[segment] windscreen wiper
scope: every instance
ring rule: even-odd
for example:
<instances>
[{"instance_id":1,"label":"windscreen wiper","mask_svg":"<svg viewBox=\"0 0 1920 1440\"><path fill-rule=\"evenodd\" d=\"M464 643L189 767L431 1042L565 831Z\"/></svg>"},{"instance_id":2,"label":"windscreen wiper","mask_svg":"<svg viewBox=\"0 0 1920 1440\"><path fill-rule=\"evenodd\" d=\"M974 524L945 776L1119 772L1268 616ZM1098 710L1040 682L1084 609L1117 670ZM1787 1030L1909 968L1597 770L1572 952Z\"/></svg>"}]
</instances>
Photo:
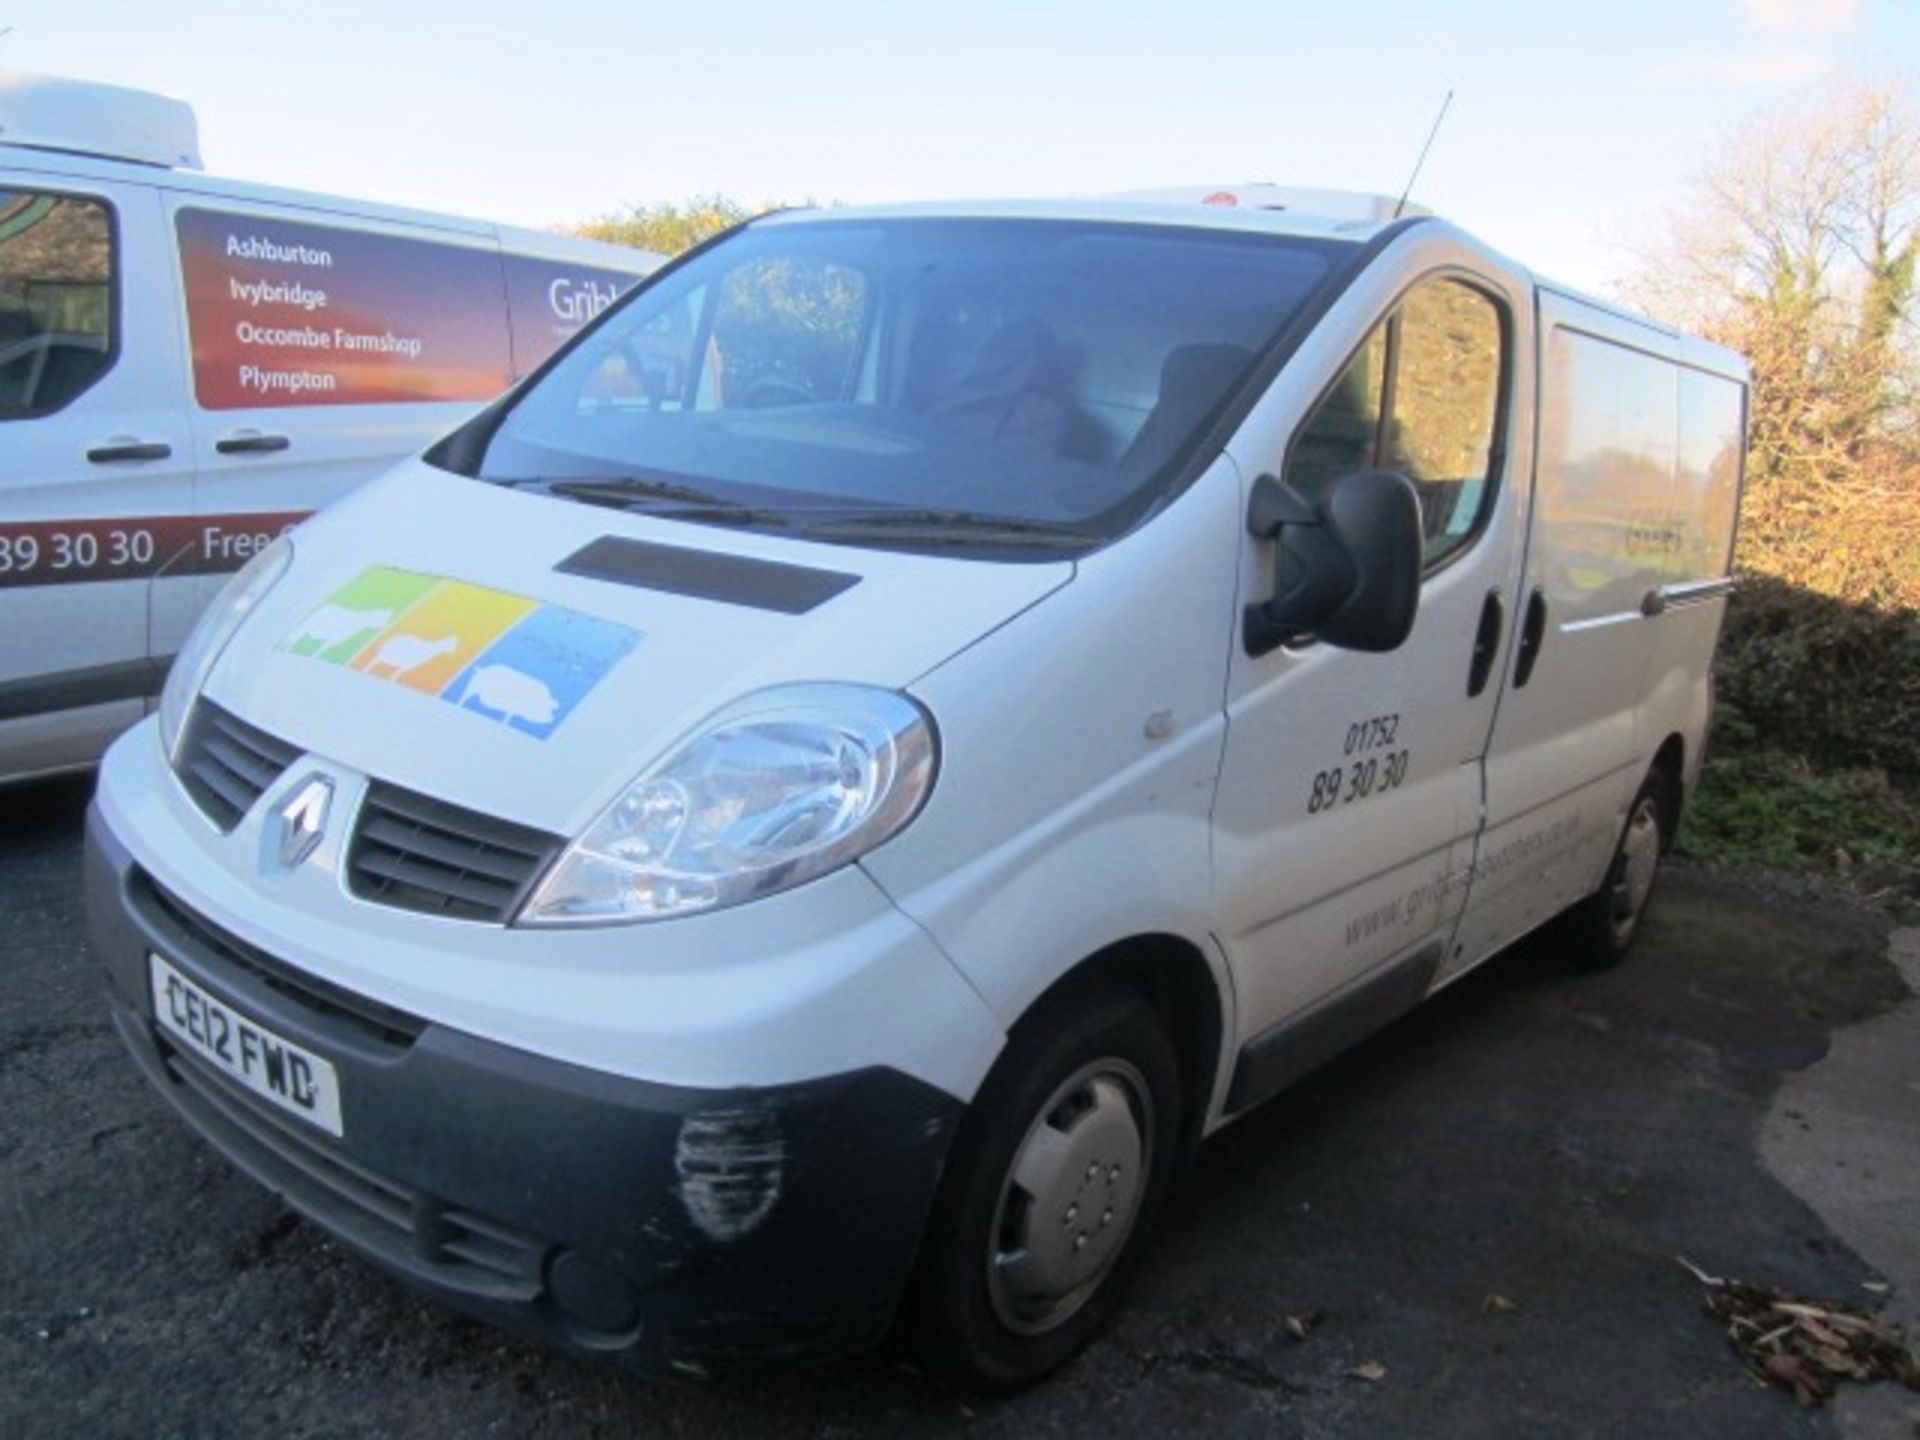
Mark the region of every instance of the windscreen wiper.
<instances>
[{"instance_id":1,"label":"windscreen wiper","mask_svg":"<svg viewBox=\"0 0 1920 1440\"><path fill-rule=\"evenodd\" d=\"M597 476L555 478L547 475L477 477L502 488L539 491L590 499L606 496L611 504L615 500L654 498L704 503L718 503L720 498L677 479L629 473Z\"/></svg>"},{"instance_id":2,"label":"windscreen wiper","mask_svg":"<svg viewBox=\"0 0 1920 1440\"><path fill-rule=\"evenodd\" d=\"M882 537L906 541L937 541L960 544L1049 546L1076 549L1089 548L1103 543L1104 537L1045 521L942 508L883 508L838 510L834 507L819 507L793 512L805 535L822 538ZM822 522L805 517L830 512L836 517Z\"/></svg>"},{"instance_id":3,"label":"windscreen wiper","mask_svg":"<svg viewBox=\"0 0 1920 1440\"><path fill-rule=\"evenodd\" d=\"M585 503L630 510L661 518L745 525L788 525L788 517L779 511L750 506L681 483L631 476L592 479L527 482L537 484L546 492Z\"/></svg>"},{"instance_id":4,"label":"windscreen wiper","mask_svg":"<svg viewBox=\"0 0 1920 1440\"><path fill-rule=\"evenodd\" d=\"M587 502L616 506L641 505L657 500L726 508L732 504L721 497L681 482L631 475L582 479L541 480L532 482L549 493Z\"/></svg>"}]
</instances>

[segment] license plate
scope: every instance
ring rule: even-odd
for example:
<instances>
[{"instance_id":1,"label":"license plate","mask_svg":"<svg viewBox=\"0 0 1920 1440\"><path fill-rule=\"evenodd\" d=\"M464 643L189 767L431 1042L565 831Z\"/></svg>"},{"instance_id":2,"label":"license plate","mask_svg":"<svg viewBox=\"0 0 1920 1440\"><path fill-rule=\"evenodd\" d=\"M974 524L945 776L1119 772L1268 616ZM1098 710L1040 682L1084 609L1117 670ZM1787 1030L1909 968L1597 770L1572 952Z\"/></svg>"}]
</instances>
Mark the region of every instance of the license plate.
<instances>
[{"instance_id":1,"label":"license plate","mask_svg":"<svg viewBox=\"0 0 1920 1440\"><path fill-rule=\"evenodd\" d=\"M193 1052L267 1101L339 1138L343 1133L337 1075L331 1063L265 1029L178 972L158 954L149 954L154 1015L162 1027Z\"/></svg>"}]
</instances>

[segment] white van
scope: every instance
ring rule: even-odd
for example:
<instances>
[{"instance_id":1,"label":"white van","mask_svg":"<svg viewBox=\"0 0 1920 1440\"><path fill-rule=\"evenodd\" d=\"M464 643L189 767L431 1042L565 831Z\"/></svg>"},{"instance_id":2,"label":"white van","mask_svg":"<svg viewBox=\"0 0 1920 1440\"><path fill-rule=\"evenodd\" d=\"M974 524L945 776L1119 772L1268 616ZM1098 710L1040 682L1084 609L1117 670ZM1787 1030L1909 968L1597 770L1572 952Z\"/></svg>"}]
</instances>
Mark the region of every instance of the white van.
<instances>
[{"instance_id":1,"label":"white van","mask_svg":"<svg viewBox=\"0 0 1920 1440\"><path fill-rule=\"evenodd\" d=\"M899 1321L968 1384L1017 1384L1063 1361L1110 1310L1172 1176L1204 1136L1556 914L1598 962L1628 947L1700 760L1741 475L1746 371L1739 357L1550 286L1441 220L1334 222L1258 209L1103 202L881 208L767 217L660 271L495 408L254 558L193 634L153 718L108 753L89 830L88 907L120 1034L153 1084L221 1151L349 1245L446 1300L560 1344L686 1369L858 1349Z\"/></svg>"},{"instance_id":2,"label":"white van","mask_svg":"<svg viewBox=\"0 0 1920 1440\"><path fill-rule=\"evenodd\" d=\"M92 764L112 736L145 712L191 622L227 575L303 517L446 432L544 358L661 257L591 242L200 175L194 114L183 103L115 87L0 72L0 783Z\"/></svg>"}]
</instances>

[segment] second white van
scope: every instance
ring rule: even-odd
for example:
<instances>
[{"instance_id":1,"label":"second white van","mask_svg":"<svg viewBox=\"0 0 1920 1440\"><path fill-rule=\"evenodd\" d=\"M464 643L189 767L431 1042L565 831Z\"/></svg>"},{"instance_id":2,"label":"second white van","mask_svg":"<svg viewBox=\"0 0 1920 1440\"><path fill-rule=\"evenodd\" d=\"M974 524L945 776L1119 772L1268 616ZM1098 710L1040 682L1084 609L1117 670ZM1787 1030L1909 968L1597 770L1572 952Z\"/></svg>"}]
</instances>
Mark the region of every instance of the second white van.
<instances>
[{"instance_id":1,"label":"second white van","mask_svg":"<svg viewBox=\"0 0 1920 1440\"><path fill-rule=\"evenodd\" d=\"M116 87L0 71L0 783L92 764L113 735L147 711L191 622L228 576L292 525L464 420L608 305L661 257L563 236L216 178L201 173L194 113L182 102Z\"/></svg>"}]
</instances>

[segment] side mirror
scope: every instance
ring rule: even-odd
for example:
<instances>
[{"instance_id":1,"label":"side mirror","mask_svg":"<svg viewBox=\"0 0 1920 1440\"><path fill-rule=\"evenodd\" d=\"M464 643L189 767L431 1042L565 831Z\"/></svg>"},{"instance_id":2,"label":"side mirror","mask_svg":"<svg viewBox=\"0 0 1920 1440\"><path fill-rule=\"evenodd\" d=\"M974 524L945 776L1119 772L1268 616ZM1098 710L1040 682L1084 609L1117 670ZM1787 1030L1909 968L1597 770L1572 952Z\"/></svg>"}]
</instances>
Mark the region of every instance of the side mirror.
<instances>
[{"instance_id":1,"label":"side mirror","mask_svg":"<svg viewBox=\"0 0 1920 1440\"><path fill-rule=\"evenodd\" d=\"M1405 476L1389 471L1364 471L1342 475L1330 484L1317 507L1279 479L1264 474L1255 482L1247 522L1253 535L1277 540L1293 574L1270 600L1247 605L1242 639L1249 655L1264 654L1286 642L1316 639L1341 648L1378 653L1396 650L1410 634L1417 614L1423 559L1423 533L1417 492Z\"/></svg>"}]
</instances>

